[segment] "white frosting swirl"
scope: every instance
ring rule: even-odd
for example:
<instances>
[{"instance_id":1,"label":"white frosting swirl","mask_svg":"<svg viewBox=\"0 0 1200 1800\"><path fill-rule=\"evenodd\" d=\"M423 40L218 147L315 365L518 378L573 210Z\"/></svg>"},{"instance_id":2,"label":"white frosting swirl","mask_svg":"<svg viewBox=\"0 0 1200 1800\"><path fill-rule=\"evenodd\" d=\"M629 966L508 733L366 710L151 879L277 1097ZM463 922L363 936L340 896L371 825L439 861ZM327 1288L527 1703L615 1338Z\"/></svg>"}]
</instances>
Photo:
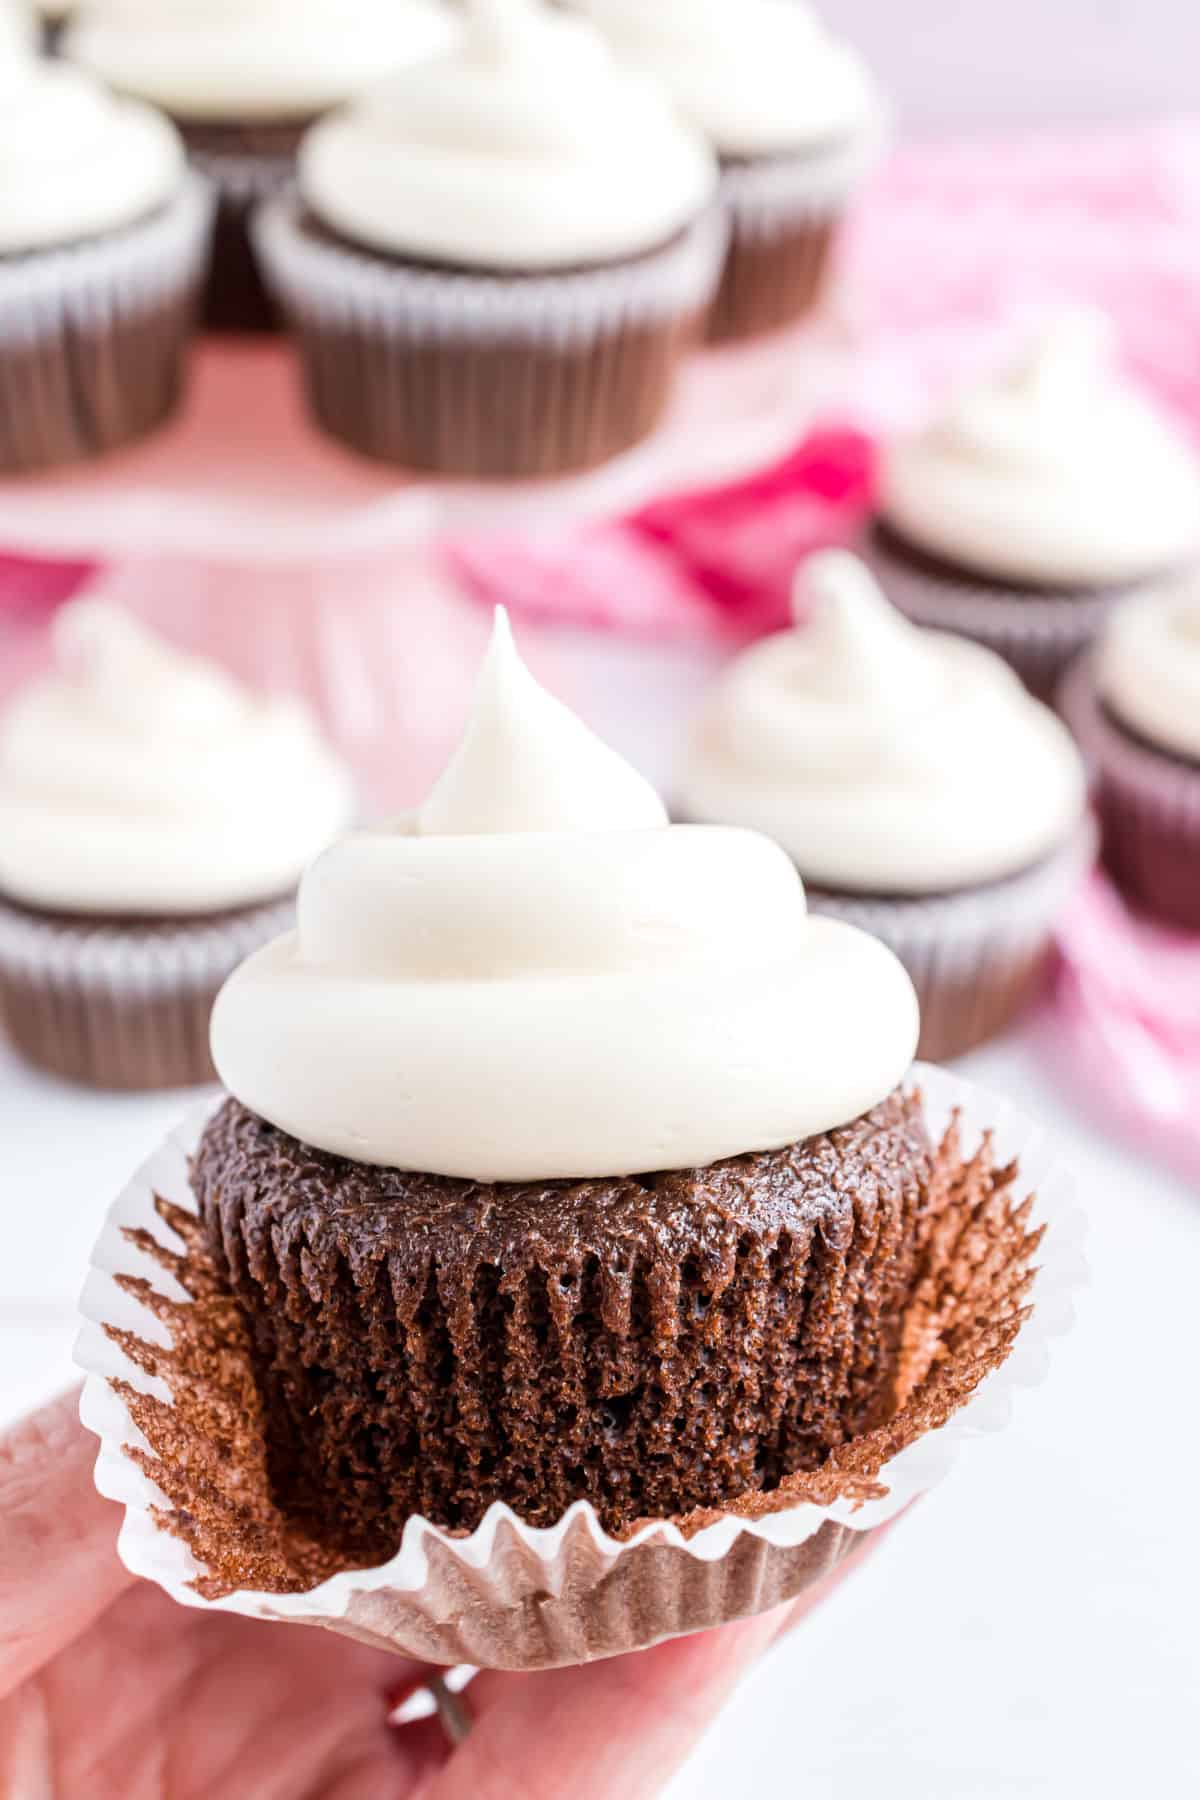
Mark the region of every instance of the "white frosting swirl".
<instances>
[{"instance_id":1,"label":"white frosting swirl","mask_svg":"<svg viewBox=\"0 0 1200 1800\"><path fill-rule=\"evenodd\" d=\"M194 121L258 121L306 118L335 105L392 70L443 49L456 33L452 15L441 0L90 0L87 9L69 30L66 52L120 90L153 101L178 118Z\"/></svg>"},{"instance_id":2,"label":"white frosting swirl","mask_svg":"<svg viewBox=\"0 0 1200 1800\"><path fill-rule=\"evenodd\" d=\"M803 0L572 0L576 7L593 19L621 55L657 76L682 113L724 156L748 156L800 151L839 141L872 126L881 110L874 84L857 53L831 36Z\"/></svg>"},{"instance_id":3,"label":"white frosting swirl","mask_svg":"<svg viewBox=\"0 0 1200 1800\"><path fill-rule=\"evenodd\" d=\"M719 683L699 721L679 785L679 805L688 818L741 825L768 833L788 851L808 882L837 889L888 895L938 893L995 880L1025 869L1069 839L1084 814L1083 766L1068 731L995 654L966 640L914 627L889 606L860 562L843 551L811 557L797 579L798 628L766 639L738 658Z\"/></svg>"},{"instance_id":4,"label":"white frosting swirl","mask_svg":"<svg viewBox=\"0 0 1200 1800\"><path fill-rule=\"evenodd\" d=\"M482 1180L581 1178L704 1164L737 1153L779 1146L852 1119L886 1096L903 1077L917 1040L917 1006L908 978L883 944L839 922L808 917L796 873L775 845L744 831L669 825L657 795L524 672L500 618L464 743L422 809L389 830L353 835L317 861L301 883L298 929L248 959L220 993L211 1027L214 1058L224 1082L246 1106L309 1144L365 1162Z\"/></svg>"},{"instance_id":5,"label":"white frosting swirl","mask_svg":"<svg viewBox=\"0 0 1200 1800\"><path fill-rule=\"evenodd\" d=\"M881 508L884 519L913 544L987 576L1052 585L1115 584L1155 574L1189 559L1200 544L1200 464L1184 439L1117 370L1112 352L1111 328L1104 316L1077 308L1058 317L1016 365L970 389L924 433L893 445L884 458Z\"/></svg>"},{"instance_id":6,"label":"white frosting swirl","mask_svg":"<svg viewBox=\"0 0 1200 1800\"><path fill-rule=\"evenodd\" d=\"M619 65L592 26L522 0L470 0L467 32L455 52L399 75L308 133L299 156L303 197L326 222L362 244L387 252L474 267L541 271L638 254L665 242L702 212L715 190L716 166L704 144L676 117L651 79Z\"/></svg>"},{"instance_id":7,"label":"white frosting swirl","mask_svg":"<svg viewBox=\"0 0 1200 1800\"><path fill-rule=\"evenodd\" d=\"M184 152L178 135L167 119L138 102L115 98L85 72L29 54L15 36L9 42L0 30L0 254L17 253L54 246L130 224L167 202L178 191L184 171Z\"/></svg>"},{"instance_id":8,"label":"white frosting swirl","mask_svg":"<svg viewBox=\"0 0 1200 1800\"><path fill-rule=\"evenodd\" d=\"M319 738L307 711L295 700L255 697L215 665L171 648L108 603L91 598L64 608L55 621L55 665L17 697L0 722L0 892L25 904L84 915L160 916L210 913L283 896L292 889L307 862L350 822L354 805L349 777Z\"/></svg>"},{"instance_id":9,"label":"white frosting swirl","mask_svg":"<svg viewBox=\"0 0 1200 1800\"><path fill-rule=\"evenodd\" d=\"M1130 598L1112 611L1096 654L1096 680L1100 693L1117 717L1150 742L1171 753L1200 762L1200 588L1193 582L1150 596Z\"/></svg>"}]
</instances>

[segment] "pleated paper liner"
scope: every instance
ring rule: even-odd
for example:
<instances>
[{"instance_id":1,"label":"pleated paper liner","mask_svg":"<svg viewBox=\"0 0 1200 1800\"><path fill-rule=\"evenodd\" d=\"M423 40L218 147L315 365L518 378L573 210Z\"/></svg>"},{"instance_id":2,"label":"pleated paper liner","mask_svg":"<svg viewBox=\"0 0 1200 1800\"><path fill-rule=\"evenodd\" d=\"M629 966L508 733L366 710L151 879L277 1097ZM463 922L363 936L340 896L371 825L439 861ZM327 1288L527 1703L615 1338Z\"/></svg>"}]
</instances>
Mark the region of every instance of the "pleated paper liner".
<instances>
[{"instance_id":1,"label":"pleated paper liner","mask_svg":"<svg viewBox=\"0 0 1200 1800\"><path fill-rule=\"evenodd\" d=\"M769 1608L797 1594L835 1566L854 1544L940 1480L967 1438L1005 1423L1013 1391L1043 1378L1050 1342L1070 1322L1072 1294L1082 1280L1081 1221L1053 1146L1013 1109L938 1069L916 1069L934 1139L944 1133L931 1180L934 1217L905 1324L905 1350L894 1415L886 1425L845 1445L817 1472L790 1477L770 1492L748 1492L721 1511L641 1522L619 1539L603 1531L590 1504L576 1502L552 1528L533 1529L495 1503L475 1531L461 1536L413 1516L392 1559L375 1569L346 1569L281 1510L267 1481L259 1405L244 1328L208 1262L189 1184L188 1162L213 1106L199 1108L151 1158L113 1206L93 1258L76 1358L86 1372L81 1417L100 1439L96 1485L126 1508L118 1546L125 1564L184 1604L320 1626L430 1662L531 1670L617 1654Z\"/></svg>"}]
</instances>

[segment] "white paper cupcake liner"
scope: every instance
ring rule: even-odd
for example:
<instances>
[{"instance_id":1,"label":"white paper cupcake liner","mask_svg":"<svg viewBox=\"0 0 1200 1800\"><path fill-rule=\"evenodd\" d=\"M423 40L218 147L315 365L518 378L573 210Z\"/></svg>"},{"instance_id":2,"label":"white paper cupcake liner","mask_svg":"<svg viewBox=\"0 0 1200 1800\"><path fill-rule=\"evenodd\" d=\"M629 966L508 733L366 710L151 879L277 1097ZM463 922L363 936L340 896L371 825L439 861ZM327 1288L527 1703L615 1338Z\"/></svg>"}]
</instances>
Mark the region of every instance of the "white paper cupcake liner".
<instances>
[{"instance_id":1,"label":"white paper cupcake liner","mask_svg":"<svg viewBox=\"0 0 1200 1800\"><path fill-rule=\"evenodd\" d=\"M125 1508L118 1549L129 1570L156 1583L181 1603L259 1618L322 1625L366 1641L439 1663L528 1668L575 1662L632 1649L774 1605L833 1567L860 1535L881 1525L942 1479L967 1441L1006 1423L1014 1394L1043 1380L1051 1341L1071 1323L1073 1296L1083 1280L1083 1220L1072 1198L1071 1181L1047 1136L1007 1104L936 1068L916 1067L935 1139L958 1109L965 1154L988 1132L999 1160L1020 1159L1019 1194L1029 1194L1030 1226L1045 1225L1030 1296L1032 1307L1007 1358L941 1428L928 1431L884 1465L875 1497L862 1503L802 1504L755 1518L722 1515L688 1537L671 1521L650 1522L624 1541L605 1533L589 1503L576 1503L553 1528L534 1530L498 1503L467 1536L454 1536L419 1516L409 1520L398 1552L383 1566L339 1573L303 1593L236 1592L206 1601L190 1583L204 1573L182 1541L156 1525L153 1510L170 1504L128 1451L150 1452L120 1387L170 1403L167 1385L134 1362L113 1330L165 1346L170 1336L144 1300L150 1289L181 1302L188 1296L127 1234L140 1228L169 1250L174 1241L155 1208L155 1196L195 1213L187 1168L213 1103L197 1108L142 1168L109 1211L82 1298L84 1320L75 1355L85 1375L80 1417L99 1438L97 1488Z\"/></svg>"},{"instance_id":2,"label":"white paper cupcake liner","mask_svg":"<svg viewBox=\"0 0 1200 1800\"><path fill-rule=\"evenodd\" d=\"M511 276L410 265L314 235L303 227L301 201L291 190L262 208L255 219L254 240L272 283L292 314L340 329L368 324L372 329L410 343L530 344L564 350L634 324L704 307L715 285L725 241L725 223L714 208L659 251L617 264L541 275Z\"/></svg>"},{"instance_id":3,"label":"white paper cupcake liner","mask_svg":"<svg viewBox=\"0 0 1200 1800\"><path fill-rule=\"evenodd\" d=\"M1036 994L1053 939L1054 926L1095 860L1097 829L1089 817L1062 849L1015 877L951 894L909 897L873 897L809 889L810 908L861 928L885 942L907 969L920 999L922 1024L920 1054L936 1061L962 1054L1004 1029Z\"/></svg>"},{"instance_id":4,"label":"white paper cupcake liner","mask_svg":"<svg viewBox=\"0 0 1200 1800\"><path fill-rule=\"evenodd\" d=\"M211 186L200 175L187 175L174 201L138 223L91 238L18 257L0 258L0 348L33 343L91 325L101 328L112 315L128 316L149 311L174 294L195 288L205 265L215 200Z\"/></svg>"}]
</instances>

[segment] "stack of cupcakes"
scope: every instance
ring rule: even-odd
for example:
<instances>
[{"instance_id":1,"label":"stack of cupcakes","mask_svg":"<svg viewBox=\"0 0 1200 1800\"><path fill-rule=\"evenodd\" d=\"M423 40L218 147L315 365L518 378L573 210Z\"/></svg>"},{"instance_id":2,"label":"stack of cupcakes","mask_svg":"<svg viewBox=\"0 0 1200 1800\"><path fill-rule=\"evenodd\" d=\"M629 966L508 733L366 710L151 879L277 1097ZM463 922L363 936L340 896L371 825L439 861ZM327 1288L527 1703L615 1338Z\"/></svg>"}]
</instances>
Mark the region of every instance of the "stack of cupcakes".
<instances>
[{"instance_id":1,"label":"stack of cupcakes","mask_svg":"<svg viewBox=\"0 0 1200 1800\"><path fill-rule=\"evenodd\" d=\"M64 36L65 53L118 91L161 107L176 123L193 162L213 185L219 198L214 251L205 297L204 322L216 329L263 330L276 323L249 241L249 221L255 206L284 186L294 173L296 150L304 131L318 116L391 70L442 48L454 36L454 14L438 0L89 0Z\"/></svg>"},{"instance_id":2,"label":"stack of cupcakes","mask_svg":"<svg viewBox=\"0 0 1200 1800\"><path fill-rule=\"evenodd\" d=\"M966 639L914 628L886 603L864 566L845 552L828 552L809 560L797 578L797 627L753 646L722 678L699 718L676 788L681 817L750 827L775 837L797 864L814 910L847 920L881 937L904 963L920 995L922 1055L934 1061L956 1056L1005 1028L1036 993L1045 967L1054 922L1094 854L1082 761L1063 723L1028 694L998 656Z\"/></svg>"},{"instance_id":3,"label":"stack of cupcakes","mask_svg":"<svg viewBox=\"0 0 1200 1800\"><path fill-rule=\"evenodd\" d=\"M161 114L137 101L113 98L86 73L35 57L20 33L0 31L0 475L80 460L129 443L160 425L176 404L211 227L211 199L205 182L187 171L180 136Z\"/></svg>"},{"instance_id":4,"label":"stack of cupcakes","mask_svg":"<svg viewBox=\"0 0 1200 1800\"><path fill-rule=\"evenodd\" d=\"M325 431L362 454L415 469L466 476L550 476L595 465L640 441L660 420L684 351L698 335L719 275L724 238L713 157L647 77L619 65L590 25L529 0L472 0L458 46L395 77L314 128L300 146L298 188L267 205L257 219L256 240L268 277L297 333L313 417Z\"/></svg>"},{"instance_id":5,"label":"stack of cupcakes","mask_svg":"<svg viewBox=\"0 0 1200 1800\"><path fill-rule=\"evenodd\" d=\"M1110 324L1103 315L1076 307L1055 317L1014 365L966 390L924 432L888 446L883 457L880 510L863 548L890 599L917 622L963 633L1003 655L1036 695L1051 702L1067 665L1095 636L1112 606L1127 597L1151 594L1193 562L1200 547L1200 463L1182 435L1116 368Z\"/></svg>"},{"instance_id":6,"label":"stack of cupcakes","mask_svg":"<svg viewBox=\"0 0 1200 1800\"><path fill-rule=\"evenodd\" d=\"M19 693L0 721L0 1015L14 1045L30 1062L60 1076L103 1088L151 1089L211 1080L208 1029L212 1003L224 979L248 951L274 936L291 917L296 880L312 855L348 824L353 808L351 784L297 703L252 697L212 664L173 651L102 600L73 602L55 620L55 666Z\"/></svg>"},{"instance_id":7,"label":"stack of cupcakes","mask_svg":"<svg viewBox=\"0 0 1200 1800\"><path fill-rule=\"evenodd\" d=\"M608 36L618 52L660 79L682 113L711 145L720 163L720 197L729 221L730 237L722 278L708 321L708 336L717 341L745 339L792 324L813 310L823 295L840 226L850 201L874 165L884 134L884 109L875 83L854 51L833 38L800 0L574 0Z\"/></svg>"}]
</instances>

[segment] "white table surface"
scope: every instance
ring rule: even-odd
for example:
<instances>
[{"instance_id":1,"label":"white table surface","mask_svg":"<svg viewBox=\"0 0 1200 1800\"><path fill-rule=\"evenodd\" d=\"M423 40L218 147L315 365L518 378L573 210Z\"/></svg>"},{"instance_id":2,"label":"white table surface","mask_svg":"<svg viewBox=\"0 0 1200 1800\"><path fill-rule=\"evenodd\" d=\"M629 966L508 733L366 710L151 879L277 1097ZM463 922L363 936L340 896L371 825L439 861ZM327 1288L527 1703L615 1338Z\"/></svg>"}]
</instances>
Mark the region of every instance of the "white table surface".
<instances>
[{"instance_id":1,"label":"white table surface","mask_svg":"<svg viewBox=\"0 0 1200 1800\"><path fill-rule=\"evenodd\" d=\"M970 1058L966 1071L1056 1127L1090 1215L1091 1278L1073 1334L1060 1342L1048 1383L1021 1396L1009 1430L971 1445L942 1489L915 1508L874 1561L754 1673L670 1790L671 1800L723 1800L762 1788L811 1800L1008 1800L1008 1796L1123 1800L1132 1792L1173 1800L1200 1787L1194 1695L1200 1670L1194 1612L1200 1589L1195 1323L1200 1256L1200 1197L1142 1159L1098 1138L1062 1100L1030 1044L1019 1038ZM0 1265L0 1416L10 1418L70 1381L73 1299L104 1204L182 1109L182 1096L120 1099L83 1095L20 1070L0 1052L0 1132L6 1252Z\"/></svg>"}]
</instances>

